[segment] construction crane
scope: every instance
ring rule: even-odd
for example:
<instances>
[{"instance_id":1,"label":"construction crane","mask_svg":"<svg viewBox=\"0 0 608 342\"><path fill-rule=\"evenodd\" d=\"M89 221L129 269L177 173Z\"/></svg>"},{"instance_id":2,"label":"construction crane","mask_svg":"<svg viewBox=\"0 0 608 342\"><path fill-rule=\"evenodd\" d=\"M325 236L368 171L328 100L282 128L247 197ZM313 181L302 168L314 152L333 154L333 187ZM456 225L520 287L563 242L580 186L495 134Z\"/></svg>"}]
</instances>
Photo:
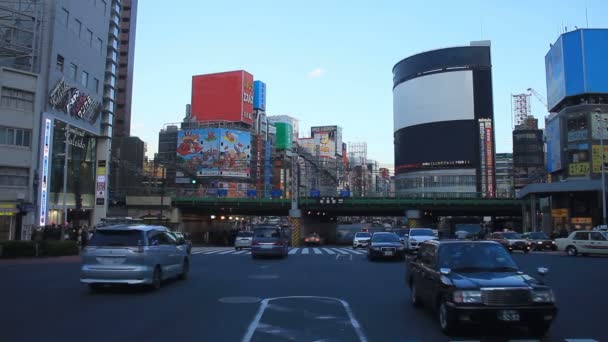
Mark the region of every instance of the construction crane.
<instances>
[{"instance_id":1,"label":"construction crane","mask_svg":"<svg viewBox=\"0 0 608 342\"><path fill-rule=\"evenodd\" d=\"M528 88L527 90L530 94L535 96L543 105L547 110L548 111L549 109L546 101L543 96L532 88Z\"/></svg>"}]
</instances>

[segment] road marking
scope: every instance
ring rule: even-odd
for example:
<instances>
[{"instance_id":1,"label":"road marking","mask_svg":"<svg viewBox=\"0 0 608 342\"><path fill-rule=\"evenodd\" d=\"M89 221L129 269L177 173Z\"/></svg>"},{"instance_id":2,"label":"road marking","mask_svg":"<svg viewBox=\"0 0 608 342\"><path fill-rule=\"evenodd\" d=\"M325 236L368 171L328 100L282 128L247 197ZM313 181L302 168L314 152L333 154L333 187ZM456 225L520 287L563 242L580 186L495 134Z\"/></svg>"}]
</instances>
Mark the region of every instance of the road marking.
<instances>
[{"instance_id":1,"label":"road marking","mask_svg":"<svg viewBox=\"0 0 608 342\"><path fill-rule=\"evenodd\" d=\"M243 251L237 251L233 253L235 254L244 254L248 252L247 250L241 250Z\"/></svg>"},{"instance_id":2,"label":"road marking","mask_svg":"<svg viewBox=\"0 0 608 342\"><path fill-rule=\"evenodd\" d=\"M355 317L349 304L345 301L337 298L329 297L305 296L289 296L285 297L279 297L263 299L257 313L247 330L245 335L241 341L244 342L250 342L255 332L260 325L260 322L265 310L268 306L270 301L284 299L317 299L332 300L340 302L348 316L351 324L360 342L366 342L368 341L363 332L361 326Z\"/></svg>"},{"instance_id":3,"label":"road marking","mask_svg":"<svg viewBox=\"0 0 608 342\"><path fill-rule=\"evenodd\" d=\"M338 248L333 248L333 250L341 254L349 254L349 253Z\"/></svg>"},{"instance_id":4,"label":"road marking","mask_svg":"<svg viewBox=\"0 0 608 342\"><path fill-rule=\"evenodd\" d=\"M226 250L228 251L224 251L217 254L219 254L223 255L224 254L231 254L235 252L236 251L230 250Z\"/></svg>"},{"instance_id":5,"label":"road marking","mask_svg":"<svg viewBox=\"0 0 608 342\"><path fill-rule=\"evenodd\" d=\"M309 254L309 252L308 248L303 248L302 251L301 255L302 254Z\"/></svg>"},{"instance_id":6,"label":"road marking","mask_svg":"<svg viewBox=\"0 0 608 342\"><path fill-rule=\"evenodd\" d=\"M290 254L296 254L298 252L299 248L293 248L287 253Z\"/></svg>"},{"instance_id":7,"label":"road marking","mask_svg":"<svg viewBox=\"0 0 608 342\"><path fill-rule=\"evenodd\" d=\"M215 250L203 252L203 254L214 254L218 253L223 252L226 250L224 249L218 249L220 250Z\"/></svg>"},{"instance_id":8,"label":"road marking","mask_svg":"<svg viewBox=\"0 0 608 342\"><path fill-rule=\"evenodd\" d=\"M347 251L351 253L360 255L362 254L366 254L366 252L364 251L354 250L348 249L344 249Z\"/></svg>"},{"instance_id":9,"label":"road marking","mask_svg":"<svg viewBox=\"0 0 608 342\"><path fill-rule=\"evenodd\" d=\"M329 254L336 254L334 251L328 248L322 248L322 250Z\"/></svg>"},{"instance_id":10,"label":"road marking","mask_svg":"<svg viewBox=\"0 0 608 342\"><path fill-rule=\"evenodd\" d=\"M593 339L565 339L566 342L598 342L597 340Z\"/></svg>"},{"instance_id":11,"label":"road marking","mask_svg":"<svg viewBox=\"0 0 608 342\"><path fill-rule=\"evenodd\" d=\"M317 254L322 254L321 250L320 250L317 248L313 248L314 253Z\"/></svg>"}]
</instances>

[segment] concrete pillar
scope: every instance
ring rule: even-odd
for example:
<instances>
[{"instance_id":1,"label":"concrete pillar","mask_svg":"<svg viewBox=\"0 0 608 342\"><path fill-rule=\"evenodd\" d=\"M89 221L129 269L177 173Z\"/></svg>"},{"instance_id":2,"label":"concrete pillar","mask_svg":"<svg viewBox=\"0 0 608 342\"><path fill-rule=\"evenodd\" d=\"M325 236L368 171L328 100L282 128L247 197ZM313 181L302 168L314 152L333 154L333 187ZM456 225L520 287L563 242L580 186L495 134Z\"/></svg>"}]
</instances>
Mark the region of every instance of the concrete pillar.
<instances>
[{"instance_id":1,"label":"concrete pillar","mask_svg":"<svg viewBox=\"0 0 608 342\"><path fill-rule=\"evenodd\" d=\"M531 209L530 209L531 229L532 233L537 231L537 226L536 201L536 197L533 193L530 197L531 200L530 205Z\"/></svg>"},{"instance_id":2,"label":"concrete pillar","mask_svg":"<svg viewBox=\"0 0 608 342\"><path fill-rule=\"evenodd\" d=\"M407 210L406 212L406 216L408 220L408 227L411 228L417 228L421 227L422 223L421 216L421 211L419 210Z\"/></svg>"},{"instance_id":3,"label":"concrete pillar","mask_svg":"<svg viewBox=\"0 0 608 342\"><path fill-rule=\"evenodd\" d=\"M99 223L101 219L106 217L108 206L108 189L109 173L111 162L111 157L110 153L111 147L111 139L100 137L97 140L97 160L95 182L96 185L95 190L93 215L91 224L95 225Z\"/></svg>"}]
</instances>

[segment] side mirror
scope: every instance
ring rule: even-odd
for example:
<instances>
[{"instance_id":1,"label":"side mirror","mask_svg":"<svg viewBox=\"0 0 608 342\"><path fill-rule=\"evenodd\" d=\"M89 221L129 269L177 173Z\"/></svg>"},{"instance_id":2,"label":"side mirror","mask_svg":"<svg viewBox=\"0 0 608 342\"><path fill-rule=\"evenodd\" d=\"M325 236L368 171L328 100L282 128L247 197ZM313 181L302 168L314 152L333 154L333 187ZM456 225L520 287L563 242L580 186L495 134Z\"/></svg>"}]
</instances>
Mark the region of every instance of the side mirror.
<instances>
[{"instance_id":1,"label":"side mirror","mask_svg":"<svg viewBox=\"0 0 608 342\"><path fill-rule=\"evenodd\" d=\"M537 269L537 273L542 276L544 276L548 274L549 273L549 269L545 267L540 267L538 268Z\"/></svg>"},{"instance_id":2,"label":"side mirror","mask_svg":"<svg viewBox=\"0 0 608 342\"><path fill-rule=\"evenodd\" d=\"M449 268L440 268L440 274L446 276L450 274L451 273L451 269Z\"/></svg>"}]
</instances>

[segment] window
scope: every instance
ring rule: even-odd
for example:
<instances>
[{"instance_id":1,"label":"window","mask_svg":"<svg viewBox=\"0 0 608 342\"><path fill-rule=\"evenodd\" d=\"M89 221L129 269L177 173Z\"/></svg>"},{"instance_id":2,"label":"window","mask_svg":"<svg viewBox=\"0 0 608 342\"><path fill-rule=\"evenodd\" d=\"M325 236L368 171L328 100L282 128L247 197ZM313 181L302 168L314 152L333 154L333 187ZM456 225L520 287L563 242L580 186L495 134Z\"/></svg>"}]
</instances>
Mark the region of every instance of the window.
<instances>
[{"instance_id":1,"label":"window","mask_svg":"<svg viewBox=\"0 0 608 342\"><path fill-rule=\"evenodd\" d=\"M95 232L89 243L90 246L95 246L99 247L106 246L138 246L142 242L143 238L142 231L136 230L104 230L100 229Z\"/></svg>"},{"instance_id":2,"label":"window","mask_svg":"<svg viewBox=\"0 0 608 342\"><path fill-rule=\"evenodd\" d=\"M28 184L29 173L27 168L7 167L0 167L0 186L26 187Z\"/></svg>"},{"instance_id":3,"label":"window","mask_svg":"<svg viewBox=\"0 0 608 342\"><path fill-rule=\"evenodd\" d=\"M96 47L100 54L102 53L103 49L103 41L102 39L98 37L97 40L97 45Z\"/></svg>"},{"instance_id":4,"label":"window","mask_svg":"<svg viewBox=\"0 0 608 342\"><path fill-rule=\"evenodd\" d=\"M0 127L0 145L8 145L15 146L30 147L31 141L31 131L29 130L5 127Z\"/></svg>"},{"instance_id":5,"label":"window","mask_svg":"<svg viewBox=\"0 0 608 342\"><path fill-rule=\"evenodd\" d=\"M34 93L14 88L2 87L0 102L1 107L32 112L34 111Z\"/></svg>"},{"instance_id":6,"label":"window","mask_svg":"<svg viewBox=\"0 0 608 342\"><path fill-rule=\"evenodd\" d=\"M85 71L82 71L81 77L81 81L82 85L86 88L88 87L89 73Z\"/></svg>"},{"instance_id":7,"label":"window","mask_svg":"<svg viewBox=\"0 0 608 342\"><path fill-rule=\"evenodd\" d=\"M128 22L130 19L130 17L124 17L120 19L122 20L120 21L124 22Z\"/></svg>"},{"instance_id":8,"label":"window","mask_svg":"<svg viewBox=\"0 0 608 342\"><path fill-rule=\"evenodd\" d=\"M422 245L420 248L420 258L422 263L426 266L432 269L434 269L436 265L435 258L436 260L436 255L435 246L429 245Z\"/></svg>"},{"instance_id":9,"label":"window","mask_svg":"<svg viewBox=\"0 0 608 342\"><path fill-rule=\"evenodd\" d=\"M78 68L75 63L70 63L70 72L69 76L73 79L76 80L77 78L77 72Z\"/></svg>"},{"instance_id":10,"label":"window","mask_svg":"<svg viewBox=\"0 0 608 342\"><path fill-rule=\"evenodd\" d=\"M126 79L126 75L119 75L119 80L125 80Z\"/></svg>"},{"instance_id":11,"label":"window","mask_svg":"<svg viewBox=\"0 0 608 342\"><path fill-rule=\"evenodd\" d=\"M577 232L574 237L573 240L588 240L589 238L589 232Z\"/></svg>"},{"instance_id":12,"label":"window","mask_svg":"<svg viewBox=\"0 0 608 342\"><path fill-rule=\"evenodd\" d=\"M123 6L123 11L130 11L131 9L131 7L129 6Z\"/></svg>"},{"instance_id":13,"label":"window","mask_svg":"<svg viewBox=\"0 0 608 342\"><path fill-rule=\"evenodd\" d=\"M118 91L118 93L124 93L125 91L125 89L123 88L119 88Z\"/></svg>"},{"instance_id":14,"label":"window","mask_svg":"<svg viewBox=\"0 0 608 342\"><path fill-rule=\"evenodd\" d=\"M122 28L121 33L128 34L129 34L130 30L128 29L123 29Z\"/></svg>"},{"instance_id":15,"label":"window","mask_svg":"<svg viewBox=\"0 0 608 342\"><path fill-rule=\"evenodd\" d=\"M123 56L127 56L127 52L125 51L123 51L119 53L121 54L119 55Z\"/></svg>"},{"instance_id":16,"label":"window","mask_svg":"<svg viewBox=\"0 0 608 342\"><path fill-rule=\"evenodd\" d=\"M606 239L604 235L602 233L598 232L592 232L590 235L592 241L606 241Z\"/></svg>"},{"instance_id":17,"label":"window","mask_svg":"<svg viewBox=\"0 0 608 342\"><path fill-rule=\"evenodd\" d=\"M74 19L72 26L72 30L75 32L78 37L82 36L81 35L82 24L80 20L76 19Z\"/></svg>"},{"instance_id":18,"label":"window","mask_svg":"<svg viewBox=\"0 0 608 342\"><path fill-rule=\"evenodd\" d=\"M99 79L95 78L94 79L94 88L96 93L100 92L99 91L99 86L100 82Z\"/></svg>"},{"instance_id":19,"label":"window","mask_svg":"<svg viewBox=\"0 0 608 342\"><path fill-rule=\"evenodd\" d=\"M118 104L117 107L117 109L124 109L124 104Z\"/></svg>"},{"instance_id":20,"label":"window","mask_svg":"<svg viewBox=\"0 0 608 342\"><path fill-rule=\"evenodd\" d=\"M89 29L87 29L87 36L86 38L88 42L90 47L94 46L93 45L93 32Z\"/></svg>"},{"instance_id":21,"label":"window","mask_svg":"<svg viewBox=\"0 0 608 342\"><path fill-rule=\"evenodd\" d=\"M60 20L63 25L67 28L68 27L69 19L69 12L67 9L63 8L62 9L60 15Z\"/></svg>"},{"instance_id":22,"label":"window","mask_svg":"<svg viewBox=\"0 0 608 342\"><path fill-rule=\"evenodd\" d=\"M128 41L126 40L121 40L120 43L122 45L127 45L128 43Z\"/></svg>"},{"instance_id":23,"label":"window","mask_svg":"<svg viewBox=\"0 0 608 342\"><path fill-rule=\"evenodd\" d=\"M57 57L56 64L57 70L58 70L63 73L64 69L64 64L65 62L64 57L58 54Z\"/></svg>"}]
</instances>

